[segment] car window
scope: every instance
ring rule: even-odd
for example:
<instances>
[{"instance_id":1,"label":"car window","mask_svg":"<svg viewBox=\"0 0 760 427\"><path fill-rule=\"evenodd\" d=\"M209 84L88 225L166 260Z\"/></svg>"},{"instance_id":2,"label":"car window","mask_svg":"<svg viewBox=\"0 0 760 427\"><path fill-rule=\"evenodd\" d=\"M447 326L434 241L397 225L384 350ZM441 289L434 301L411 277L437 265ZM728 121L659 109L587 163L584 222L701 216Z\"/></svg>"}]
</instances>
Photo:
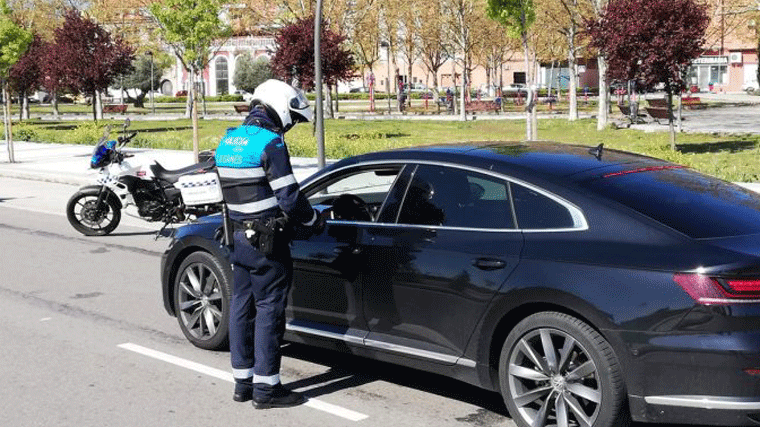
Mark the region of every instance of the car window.
<instances>
[{"instance_id":1,"label":"car window","mask_svg":"<svg viewBox=\"0 0 760 427\"><path fill-rule=\"evenodd\" d=\"M415 172L403 201L398 222L406 224L492 229L510 229L514 228L506 181L487 175L472 171L449 167L429 165L420 165Z\"/></svg>"},{"instance_id":2,"label":"car window","mask_svg":"<svg viewBox=\"0 0 760 427\"><path fill-rule=\"evenodd\" d=\"M314 189L310 189L308 197L311 204L321 210L329 209L330 220L374 221L402 167L398 165L390 166L384 165L368 168L363 168L350 171L338 172L334 177L319 185Z\"/></svg>"},{"instance_id":3,"label":"car window","mask_svg":"<svg viewBox=\"0 0 760 427\"><path fill-rule=\"evenodd\" d=\"M575 228L576 224L571 213L567 207L544 194L520 184L510 183L510 187L514 204L515 212L517 219L518 228L525 230L546 230Z\"/></svg>"},{"instance_id":4,"label":"car window","mask_svg":"<svg viewBox=\"0 0 760 427\"><path fill-rule=\"evenodd\" d=\"M641 169L607 174L584 184L591 191L618 202L640 213L672 228L692 238L708 238L725 237L760 233L760 194L730 183L697 172L687 168L664 168L659 170Z\"/></svg>"}]
</instances>

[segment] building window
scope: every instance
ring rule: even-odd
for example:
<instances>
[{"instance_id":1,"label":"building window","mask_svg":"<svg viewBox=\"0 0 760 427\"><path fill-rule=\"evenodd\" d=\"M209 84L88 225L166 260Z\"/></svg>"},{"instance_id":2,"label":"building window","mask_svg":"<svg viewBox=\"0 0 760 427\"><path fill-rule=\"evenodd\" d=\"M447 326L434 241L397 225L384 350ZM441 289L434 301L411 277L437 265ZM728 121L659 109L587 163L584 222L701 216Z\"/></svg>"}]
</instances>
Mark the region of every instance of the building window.
<instances>
[{"instance_id":1,"label":"building window","mask_svg":"<svg viewBox=\"0 0 760 427\"><path fill-rule=\"evenodd\" d=\"M215 62L216 74L216 95L225 95L229 93L229 79L228 62L225 57L218 57Z\"/></svg>"}]
</instances>

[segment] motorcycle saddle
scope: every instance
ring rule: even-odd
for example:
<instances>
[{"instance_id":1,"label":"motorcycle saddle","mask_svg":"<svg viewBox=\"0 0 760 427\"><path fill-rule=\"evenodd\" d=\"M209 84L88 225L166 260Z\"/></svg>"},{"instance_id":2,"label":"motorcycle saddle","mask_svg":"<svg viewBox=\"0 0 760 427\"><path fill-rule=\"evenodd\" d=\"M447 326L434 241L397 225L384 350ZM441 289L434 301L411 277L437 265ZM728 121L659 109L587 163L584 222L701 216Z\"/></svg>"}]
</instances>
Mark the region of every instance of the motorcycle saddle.
<instances>
[{"instance_id":1,"label":"motorcycle saddle","mask_svg":"<svg viewBox=\"0 0 760 427\"><path fill-rule=\"evenodd\" d=\"M213 160L195 164L182 168L174 170L167 170L157 162L151 165L150 168L154 176L159 179L173 183L177 182L180 177L192 173L207 172L213 168L215 164Z\"/></svg>"}]
</instances>

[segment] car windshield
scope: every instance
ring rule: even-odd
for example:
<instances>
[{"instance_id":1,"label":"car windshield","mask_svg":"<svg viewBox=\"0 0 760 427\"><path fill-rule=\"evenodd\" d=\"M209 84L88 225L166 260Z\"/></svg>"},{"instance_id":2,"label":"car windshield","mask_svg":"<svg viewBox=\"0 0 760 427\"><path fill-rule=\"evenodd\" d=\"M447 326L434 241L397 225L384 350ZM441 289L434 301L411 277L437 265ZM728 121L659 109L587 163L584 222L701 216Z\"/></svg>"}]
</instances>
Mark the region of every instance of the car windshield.
<instances>
[{"instance_id":1,"label":"car windshield","mask_svg":"<svg viewBox=\"0 0 760 427\"><path fill-rule=\"evenodd\" d=\"M644 169L613 173L588 181L584 185L594 192L616 201L674 229L692 238L711 238L743 235L760 233L760 194L736 185L684 168L672 168Z\"/></svg>"}]
</instances>

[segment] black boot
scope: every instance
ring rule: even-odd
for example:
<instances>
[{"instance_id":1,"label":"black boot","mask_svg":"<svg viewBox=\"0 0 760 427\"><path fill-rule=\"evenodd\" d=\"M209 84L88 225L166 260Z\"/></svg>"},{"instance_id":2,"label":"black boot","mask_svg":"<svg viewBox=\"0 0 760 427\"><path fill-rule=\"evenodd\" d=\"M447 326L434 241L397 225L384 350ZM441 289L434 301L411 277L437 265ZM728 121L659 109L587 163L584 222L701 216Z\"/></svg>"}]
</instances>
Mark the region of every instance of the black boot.
<instances>
[{"instance_id":1,"label":"black boot","mask_svg":"<svg viewBox=\"0 0 760 427\"><path fill-rule=\"evenodd\" d=\"M252 399L253 401L253 405L256 409L283 408L296 406L306 402L306 398L301 393L295 392L285 388L281 384L277 384L266 396L260 396L254 395Z\"/></svg>"},{"instance_id":2,"label":"black boot","mask_svg":"<svg viewBox=\"0 0 760 427\"><path fill-rule=\"evenodd\" d=\"M253 387L252 378L248 378L246 379L235 379L235 388L233 396L233 400L237 402L246 402L252 399L253 391Z\"/></svg>"}]
</instances>

